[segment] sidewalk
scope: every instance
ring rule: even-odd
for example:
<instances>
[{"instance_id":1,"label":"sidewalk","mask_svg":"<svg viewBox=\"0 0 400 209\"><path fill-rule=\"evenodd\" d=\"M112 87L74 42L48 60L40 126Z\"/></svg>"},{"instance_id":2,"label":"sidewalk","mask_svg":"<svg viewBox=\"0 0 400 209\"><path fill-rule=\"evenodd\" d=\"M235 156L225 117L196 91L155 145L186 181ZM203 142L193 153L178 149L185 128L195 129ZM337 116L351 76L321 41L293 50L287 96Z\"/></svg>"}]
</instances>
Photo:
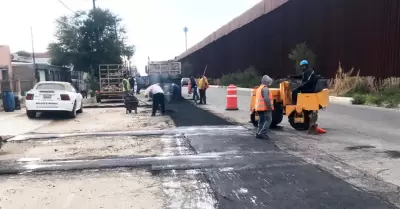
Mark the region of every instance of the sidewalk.
<instances>
[{"instance_id":1,"label":"sidewalk","mask_svg":"<svg viewBox=\"0 0 400 209\"><path fill-rule=\"evenodd\" d=\"M44 125L46 125L52 122L52 120L38 119L33 120L27 118L25 109L21 109L23 110L17 110L13 112L7 112L1 111L0 114L0 136L5 136L16 135L26 133L38 128Z\"/></svg>"},{"instance_id":2,"label":"sidewalk","mask_svg":"<svg viewBox=\"0 0 400 209\"><path fill-rule=\"evenodd\" d=\"M25 114L25 109L21 110L17 110L13 112L4 112L2 109L0 112L0 122L5 120L9 120L10 118L19 116L23 114ZM0 128L1 131L4 128ZM2 108L1 106L0 108Z\"/></svg>"}]
</instances>

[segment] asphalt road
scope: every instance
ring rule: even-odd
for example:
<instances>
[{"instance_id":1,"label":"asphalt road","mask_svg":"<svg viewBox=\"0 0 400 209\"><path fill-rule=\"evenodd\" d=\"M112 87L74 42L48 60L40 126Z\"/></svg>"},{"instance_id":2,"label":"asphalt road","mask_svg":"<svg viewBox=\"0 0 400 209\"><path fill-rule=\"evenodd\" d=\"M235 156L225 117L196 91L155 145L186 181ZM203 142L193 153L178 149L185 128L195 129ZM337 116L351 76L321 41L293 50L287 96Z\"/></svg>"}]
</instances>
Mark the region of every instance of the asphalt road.
<instances>
[{"instance_id":1,"label":"asphalt road","mask_svg":"<svg viewBox=\"0 0 400 209\"><path fill-rule=\"evenodd\" d=\"M170 178L176 178L173 183L182 183L182 178L187 178L191 172L196 171L196 175L191 180L193 188L186 191L185 196L178 196L186 202L192 202L190 206L172 207L167 208L221 208L238 209L249 208L302 209L306 208L315 209L325 208L338 209L348 208L357 209L390 209L395 207L372 194L358 189L329 173L323 171L316 166L308 163L283 151L276 146L274 141L267 141L255 139L249 130L242 127L233 126L209 113L200 110L196 107L188 103L176 105L170 105L171 110L179 109L192 113L194 117L203 118L194 122L188 117L182 117L178 114L171 116L174 121L178 121L182 124L195 123L200 126L187 126L171 129L167 134L174 143L169 149L174 147L175 152L163 157L155 156L137 157L133 156L119 157L115 156L95 159L77 159L21 162L17 164L3 160L0 173L24 173L58 171L96 169L114 169L122 167L139 168L149 170L155 176L160 176L166 183L171 184ZM208 121L217 119L224 124L208 126ZM179 170L188 172L179 175ZM166 193L169 197L175 193Z\"/></svg>"},{"instance_id":2,"label":"asphalt road","mask_svg":"<svg viewBox=\"0 0 400 209\"><path fill-rule=\"evenodd\" d=\"M293 155L300 157L309 162L318 165L325 170L330 172L356 186L362 188L371 192L384 193L383 197L395 202L399 207L400 199L397 194L400 184L400 169L398 165L400 162L400 141L398 141L400 134L399 126L400 122L400 111L379 108L338 104L331 103L329 107L324 111L320 111L318 124L327 130L327 134L316 136L311 136L303 132L299 132L290 127L285 117L279 130L271 130L271 135L277 146ZM207 91L207 104L200 107L219 115L232 121L240 123L252 128L249 122L249 108L250 92L246 91L238 91L238 111L225 111L225 101L226 89L220 88L209 88ZM184 95L188 99L187 89L183 89Z\"/></svg>"},{"instance_id":3,"label":"asphalt road","mask_svg":"<svg viewBox=\"0 0 400 209\"><path fill-rule=\"evenodd\" d=\"M374 209L396 208L385 201L393 194L386 191L369 192L361 187L357 187L323 169L317 165L287 152L281 145L290 145L292 140L303 141L303 136L286 135L286 131L274 133L272 141L256 140L251 131L243 127L234 125L238 121L248 122L248 110L239 106L240 111L224 112L224 90L209 91L208 104L201 108L187 101L168 105L168 113L177 129L169 122L163 120L168 117L149 117L147 110L141 110L142 114L127 116L121 108L87 110L75 120L57 121L36 130L37 133L57 133L61 131L78 134L75 138L35 138L36 145L26 149L22 154L27 158L46 153L54 159L48 160L44 159L15 163L11 158L1 161L0 173L21 173L33 175L34 171L49 172L57 172L69 170L83 171L89 169L113 170L123 167L143 169L153 175L140 174L129 181L140 178L149 180L148 185L157 185L157 192L164 191L166 208L272 208L276 209L309 208L347 208ZM122 141L132 140L128 145L146 137L145 129L150 134L158 137L145 140L156 140L155 146L149 149L144 142L142 148L135 151L138 155L130 152ZM4 186L12 188L16 181L4 177ZM75 160L69 149L82 148ZM246 105L244 99L250 92L239 92L239 99ZM218 115L229 116L238 120L229 122ZM48 146L52 139L53 149L44 150L40 147ZM122 188L124 184L119 187L121 193L127 194L131 191ZM146 200L144 208L161 208L155 206L151 207ZM56 158L66 155L71 156L66 160ZM98 150L97 157L93 157L93 149ZM90 191L99 189L95 185ZM147 156L140 156L144 150ZM110 139L99 137L108 135ZM153 152L157 147L157 152L154 157ZM14 142L23 145L24 141ZM78 177L83 180L90 177ZM209 111L217 112L217 116ZM103 182L100 186L108 186ZM117 182L124 182L118 178ZM99 140L96 143L90 140ZM60 191L66 192L57 186ZM154 124L157 120L160 124Z\"/></svg>"},{"instance_id":4,"label":"asphalt road","mask_svg":"<svg viewBox=\"0 0 400 209\"><path fill-rule=\"evenodd\" d=\"M199 154L209 153L232 152L233 156L221 166L221 162L216 163L218 168L205 168L205 174L210 182L221 208L348 208L395 208L385 203L369 193L356 189L351 185L327 172L323 171L316 166L305 162L301 159L288 154L277 147L274 141L256 140L250 131L238 131L232 134L224 132L222 128L220 132L197 134L187 134L187 138L195 152ZM172 110L180 110L182 114L171 115L172 119L181 123L200 126L221 121L222 125L227 125L221 119L196 107L196 105L190 103L189 105L182 104L175 106L171 106Z\"/></svg>"}]
</instances>

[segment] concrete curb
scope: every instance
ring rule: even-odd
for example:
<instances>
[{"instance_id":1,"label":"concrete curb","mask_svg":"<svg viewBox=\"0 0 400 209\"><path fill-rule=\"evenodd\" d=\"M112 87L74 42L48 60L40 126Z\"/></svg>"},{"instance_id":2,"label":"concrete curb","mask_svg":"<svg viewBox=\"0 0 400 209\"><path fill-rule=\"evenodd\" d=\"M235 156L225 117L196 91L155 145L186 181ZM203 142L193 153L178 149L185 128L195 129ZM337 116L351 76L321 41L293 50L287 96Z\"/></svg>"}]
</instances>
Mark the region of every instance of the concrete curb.
<instances>
[{"instance_id":1,"label":"concrete curb","mask_svg":"<svg viewBox=\"0 0 400 209\"><path fill-rule=\"evenodd\" d=\"M344 97L330 96L329 98L330 102L334 103L343 104L351 104L351 102L352 98L350 97ZM243 91L250 92L253 90L250 88L237 88L238 91ZM210 85L210 87L215 88L224 88L224 89L228 87L224 86L220 86L214 85Z\"/></svg>"}]
</instances>

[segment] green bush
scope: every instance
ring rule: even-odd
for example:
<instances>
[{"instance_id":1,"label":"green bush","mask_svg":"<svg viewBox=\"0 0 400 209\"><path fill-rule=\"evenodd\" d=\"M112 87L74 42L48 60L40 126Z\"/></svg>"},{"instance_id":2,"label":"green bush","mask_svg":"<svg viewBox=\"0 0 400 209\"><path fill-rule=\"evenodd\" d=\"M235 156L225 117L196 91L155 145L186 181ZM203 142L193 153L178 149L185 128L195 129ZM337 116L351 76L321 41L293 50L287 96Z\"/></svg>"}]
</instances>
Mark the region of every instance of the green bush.
<instances>
[{"instance_id":1,"label":"green bush","mask_svg":"<svg viewBox=\"0 0 400 209\"><path fill-rule=\"evenodd\" d=\"M371 95L367 97L367 103L369 104L373 104L378 106L378 107L382 106L383 102L383 98L379 96L373 95Z\"/></svg>"},{"instance_id":2,"label":"green bush","mask_svg":"<svg viewBox=\"0 0 400 209\"><path fill-rule=\"evenodd\" d=\"M384 97L384 102L388 108L396 108L399 106L400 102L400 87L396 86L392 86L387 88L380 92L380 95L383 99Z\"/></svg>"},{"instance_id":3,"label":"green bush","mask_svg":"<svg viewBox=\"0 0 400 209\"><path fill-rule=\"evenodd\" d=\"M367 103L367 96L365 95L357 94L353 96L351 102L352 104L357 105L362 105Z\"/></svg>"},{"instance_id":4,"label":"green bush","mask_svg":"<svg viewBox=\"0 0 400 209\"><path fill-rule=\"evenodd\" d=\"M396 108L399 106L400 102L400 88L396 86L392 87L385 88L381 91L380 91L373 93L358 93L354 92L352 96L353 100L352 99L352 104L358 105L365 104L373 104L377 106L384 106L388 108Z\"/></svg>"},{"instance_id":5,"label":"green bush","mask_svg":"<svg viewBox=\"0 0 400 209\"><path fill-rule=\"evenodd\" d=\"M239 87L250 88L252 88L260 84L260 80L261 78L257 71L257 69L253 67L250 67L243 71L238 71L234 73L232 73L226 74L221 77L221 83L223 86L227 86L231 84L234 84Z\"/></svg>"},{"instance_id":6,"label":"green bush","mask_svg":"<svg viewBox=\"0 0 400 209\"><path fill-rule=\"evenodd\" d=\"M311 49L310 50L305 42L303 43L297 44L295 48L291 50L290 54L288 56L289 60L291 60L295 62L295 67L297 71L297 73L300 73L300 63L302 60L306 60L309 62L309 66L312 67L314 67L316 58L316 56Z\"/></svg>"}]
</instances>

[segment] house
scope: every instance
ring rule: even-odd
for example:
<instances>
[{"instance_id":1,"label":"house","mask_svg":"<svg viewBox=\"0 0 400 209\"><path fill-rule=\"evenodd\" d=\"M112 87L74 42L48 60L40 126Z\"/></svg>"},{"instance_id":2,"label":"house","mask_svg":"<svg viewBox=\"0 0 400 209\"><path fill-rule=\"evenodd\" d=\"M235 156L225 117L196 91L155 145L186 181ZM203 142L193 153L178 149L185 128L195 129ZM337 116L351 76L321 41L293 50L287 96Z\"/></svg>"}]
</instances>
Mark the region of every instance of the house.
<instances>
[{"instance_id":1,"label":"house","mask_svg":"<svg viewBox=\"0 0 400 209\"><path fill-rule=\"evenodd\" d=\"M36 81L62 81L71 82L71 70L70 68L51 65L46 63L36 63L36 68L33 63L29 62L12 62L13 72L13 79L19 81L20 85L21 93L28 91L36 84Z\"/></svg>"},{"instance_id":2,"label":"house","mask_svg":"<svg viewBox=\"0 0 400 209\"><path fill-rule=\"evenodd\" d=\"M19 92L23 93L30 90L37 82L42 81L64 81L71 82L71 74L70 76L71 69L66 67L55 66L50 64L50 56L48 52L42 53L35 53L35 65L32 57L25 57L14 54L12 56L12 61L11 65L13 70L12 77L14 81L18 80L20 88Z\"/></svg>"},{"instance_id":3,"label":"house","mask_svg":"<svg viewBox=\"0 0 400 209\"><path fill-rule=\"evenodd\" d=\"M49 52L41 52L39 53L35 53L35 63L48 64L52 64L50 63L51 59ZM14 53L13 55L12 53L12 60L18 62L33 62L33 58L31 55L30 57L20 56L18 54Z\"/></svg>"},{"instance_id":4,"label":"house","mask_svg":"<svg viewBox=\"0 0 400 209\"><path fill-rule=\"evenodd\" d=\"M11 58L10 54L10 50L9 46L5 45L0 45L0 81L3 80L7 80L11 78L12 73Z\"/></svg>"}]
</instances>

